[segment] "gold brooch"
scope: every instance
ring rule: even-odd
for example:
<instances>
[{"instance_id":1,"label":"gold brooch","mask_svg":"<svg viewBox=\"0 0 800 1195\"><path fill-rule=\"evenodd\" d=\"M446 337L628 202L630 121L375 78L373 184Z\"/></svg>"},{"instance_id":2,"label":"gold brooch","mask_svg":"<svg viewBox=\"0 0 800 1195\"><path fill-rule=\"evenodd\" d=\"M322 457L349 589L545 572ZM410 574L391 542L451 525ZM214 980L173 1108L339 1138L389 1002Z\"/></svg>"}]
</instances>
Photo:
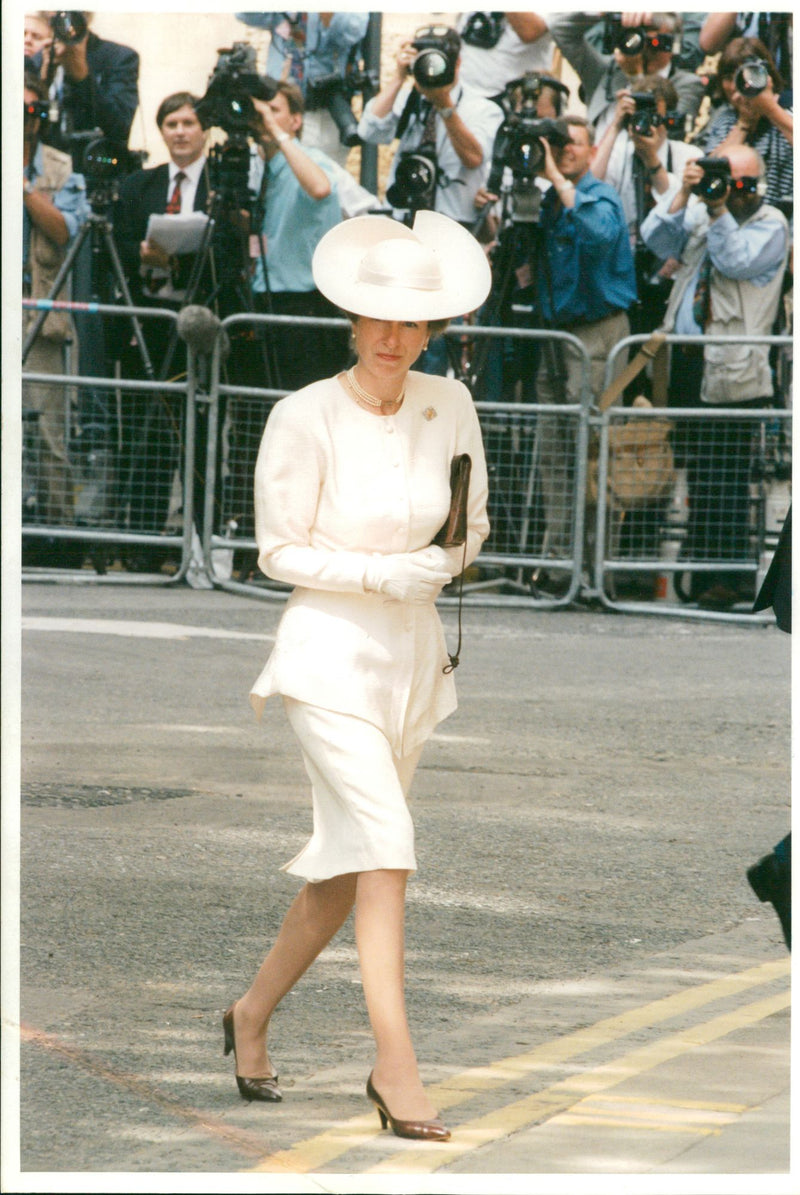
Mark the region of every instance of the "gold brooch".
<instances>
[{"instance_id":1,"label":"gold brooch","mask_svg":"<svg viewBox=\"0 0 800 1195\"><path fill-rule=\"evenodd\" d=\"M423 415L426 420L430 421L437 417L437 412L434 408L430 406L423 411Z\"/></svg>"}]
</instances>

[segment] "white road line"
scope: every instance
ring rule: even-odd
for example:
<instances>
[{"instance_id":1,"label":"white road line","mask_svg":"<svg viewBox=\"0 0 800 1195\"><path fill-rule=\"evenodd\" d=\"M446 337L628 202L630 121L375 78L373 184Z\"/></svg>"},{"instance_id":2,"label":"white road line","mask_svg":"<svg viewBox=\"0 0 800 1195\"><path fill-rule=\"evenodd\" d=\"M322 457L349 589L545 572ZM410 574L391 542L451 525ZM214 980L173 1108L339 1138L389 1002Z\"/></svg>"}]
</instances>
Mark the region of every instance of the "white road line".
<instances>
[{"instance_id":1,"label":"white road line","mask_svg":"<svg viewBox=\"0 0 800 1195\"><path fill-rule=\"evenodd\" d=\"M156 639L186 640L192 638L229 639L274 642L275 635L161 622L65 618L41 616L23 616L21 620L22 631L39 631L61 633L80 633Z\"/></svg>"}]
</instances>

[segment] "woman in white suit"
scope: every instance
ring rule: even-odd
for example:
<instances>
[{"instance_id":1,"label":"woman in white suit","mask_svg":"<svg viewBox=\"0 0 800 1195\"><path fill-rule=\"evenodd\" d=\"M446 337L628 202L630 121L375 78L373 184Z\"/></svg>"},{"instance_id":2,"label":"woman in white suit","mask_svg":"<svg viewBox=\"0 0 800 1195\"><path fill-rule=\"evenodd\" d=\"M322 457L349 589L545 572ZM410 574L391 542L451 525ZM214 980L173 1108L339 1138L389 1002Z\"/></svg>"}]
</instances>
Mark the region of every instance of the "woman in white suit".
<instances>
[{"instance_id":1,"label":"woman in white suit","mask_svg":"<svg viewBox=\"0 0 800 1195\"><path fill-rule=\"evenodd\" d=\"M410 370L429 339L450 318L478 308L492 282L483 251L469 233L444 215L418 212L413 229L382 216L346 220L324 236L314 256L314 277L319 290L350 315L357 358L354 368L291 394L276 404L264 433L254 476L259 567L270 577L295 586L279 625L275 647L250 696L259 716L267 697L280 693L312 783L313 833L308 845L283 869L306 880L252 985L224 1016L225 1052L235 1051L237 1084L244 1099L280 1100L281 1094L266 1052L269 1016L355 908L355 929L364 993L377 1049L366 1093L396 1134L423 1140L446 1140L449 1136L422 1086L406 1017L404 993L404 906L407 877L416 868L413 825L405 799L423 746L437 723L456 708L455 688L435 599L446 584L476 557L488 532L486 470L478 420L468 390L459 382ZM466 546L443 548L431 543L450 511L450 461L464 452L472 459Z\"/></svg>"}]
</instances>

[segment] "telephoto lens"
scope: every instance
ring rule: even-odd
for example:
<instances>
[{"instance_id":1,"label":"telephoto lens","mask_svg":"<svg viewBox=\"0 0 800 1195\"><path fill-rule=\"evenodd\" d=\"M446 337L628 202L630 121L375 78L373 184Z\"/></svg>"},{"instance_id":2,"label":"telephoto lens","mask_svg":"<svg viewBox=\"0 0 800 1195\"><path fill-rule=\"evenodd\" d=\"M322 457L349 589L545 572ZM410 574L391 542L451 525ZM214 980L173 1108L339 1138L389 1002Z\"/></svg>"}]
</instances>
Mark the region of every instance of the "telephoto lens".
<instances>
[{"instance_id":1,"label":"telephoto lens","mask_svg":"<svg viewBox=\"0 0 800 1195\"><path fill-rule=\"evenodd\" d=\"M760 94L766 87L769 80L769 70L767 65L763 60L754 58L746 61L740 66L735 76L735 86L742 95L750 97Z\"/></svg>"}]
</instances>

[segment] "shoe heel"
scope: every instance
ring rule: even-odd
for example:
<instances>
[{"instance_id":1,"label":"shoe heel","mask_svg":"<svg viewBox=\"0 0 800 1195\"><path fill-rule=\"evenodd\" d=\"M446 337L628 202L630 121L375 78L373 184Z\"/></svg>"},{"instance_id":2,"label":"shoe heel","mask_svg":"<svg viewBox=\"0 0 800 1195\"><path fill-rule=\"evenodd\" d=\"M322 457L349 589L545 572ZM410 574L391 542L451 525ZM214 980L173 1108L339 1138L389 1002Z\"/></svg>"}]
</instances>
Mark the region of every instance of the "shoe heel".
<instances>
[{"instance_id":1,"label":"shoe heel","mask_svg":"<svg viewBox=\"0 0 800 1195\"><path fill-rule=\"evenodd\" d=\"M387 1129L388 1124L388 1120L386 1114L381 1108L376 1105L376 1109L378 1113L380 1121L381 1127L383 1130Z\"/></svg>"},{"instance_id":2,"label":"shoe heel","mask_svg":"<svg viewBox=\"0 0 800 1195\"><path fill-rule=\"evenodd\" d=\"M224 1056L228 1055L235 1049L235 1041L233 1023L233 1012L231 1007L224 1015L222 1019L224 1034Z\"/></svg>"}]
</instances>

